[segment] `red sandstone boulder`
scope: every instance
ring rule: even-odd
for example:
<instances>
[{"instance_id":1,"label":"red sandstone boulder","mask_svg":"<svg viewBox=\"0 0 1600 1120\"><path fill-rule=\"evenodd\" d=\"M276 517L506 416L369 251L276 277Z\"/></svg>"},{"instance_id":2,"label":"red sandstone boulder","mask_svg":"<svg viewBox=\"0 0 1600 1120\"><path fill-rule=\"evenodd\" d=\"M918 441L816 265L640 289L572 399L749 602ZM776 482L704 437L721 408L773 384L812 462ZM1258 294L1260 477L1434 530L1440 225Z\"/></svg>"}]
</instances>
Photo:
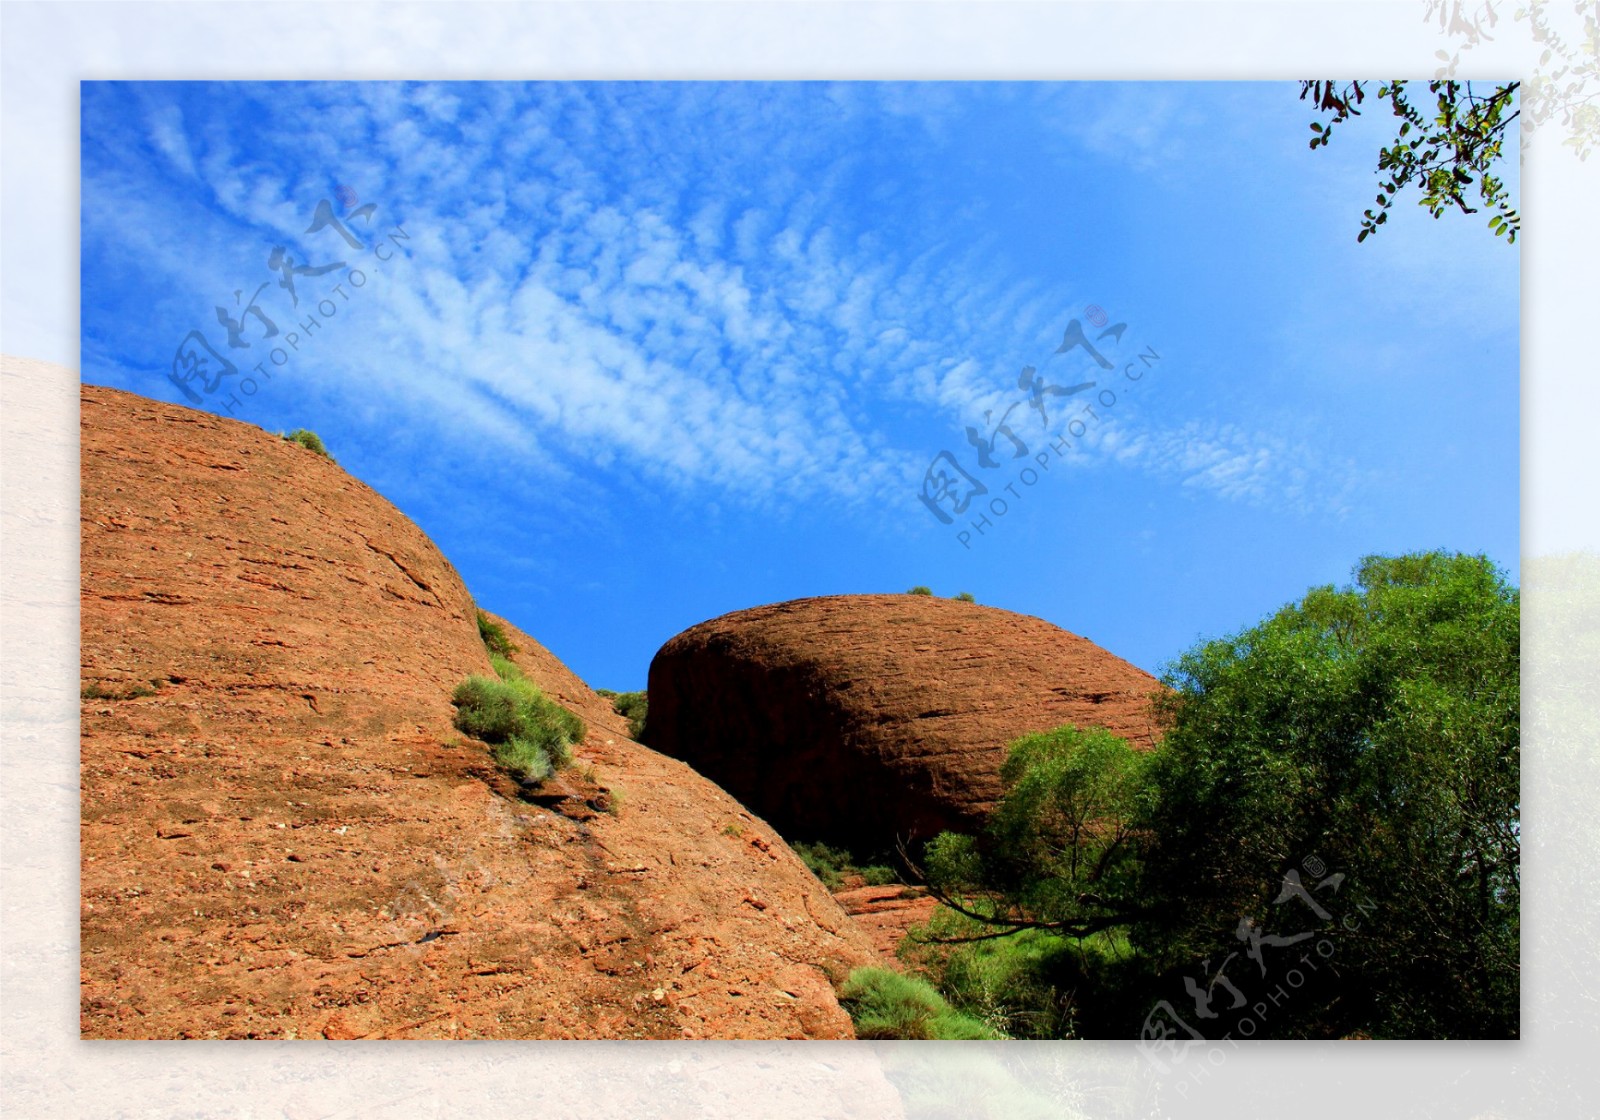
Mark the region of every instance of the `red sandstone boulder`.
<instances>
[{"instance_id":1,"label":"red sandstone boulder","mask_svg":"<svg viewBox=\"0 0 1600 1120\"><path fill-rule=\"evenodd\" d=\"M901 839L930 837L943 829L975 830L1001 795L998 773L1009 744L1019 736L1069 723L1106 728L1141 747L1154 746L1158 732L1148 701L1161 687L1154 677L1091 643L1043 620L966 602L903 594L816 597L745 610L702 623L671 639L653 659L648 680L650 714L644 734L650 746L687 762L767 819L791 840L826 840L864 853L882 851Z\"/></svg>"},{"instance_id":2,"label":"red sandstone boulder","mask_svg":"<svg viewBox=\"0 0 1600 1120\"><path fill-rule=\"evenodd\" d=\"M855 966L879 962L868 940L771 828L687 766L628 741L626 721L526 633L510 628L525 673L589 724L574 766L529 802L452 723L451 690L465 675L491 671L463 580L415 524L333 462L246 424L100 387L82 388L81 1033L88 1038L852 1038L833 988ZM884 1111L899 1110L885 1082Z\"/></svg>"}]
</instances>

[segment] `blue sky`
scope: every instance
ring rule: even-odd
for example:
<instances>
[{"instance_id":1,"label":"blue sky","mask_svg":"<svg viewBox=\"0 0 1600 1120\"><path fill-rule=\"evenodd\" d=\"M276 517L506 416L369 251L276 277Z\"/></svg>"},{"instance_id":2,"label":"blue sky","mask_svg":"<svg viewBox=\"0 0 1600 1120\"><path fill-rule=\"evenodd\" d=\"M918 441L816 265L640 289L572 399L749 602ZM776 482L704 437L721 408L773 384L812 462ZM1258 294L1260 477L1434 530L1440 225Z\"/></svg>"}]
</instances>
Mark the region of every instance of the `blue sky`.
<instances>
[{"instance_id":1,"label":"blue sky","mask_svg":"<svg viewBox=\"0 0 1600 1120\"><path fill-rule=\"evenodd\" d=\"M1051 620L1154 672L1198 639L1239 630L1318 583L1343 582L1361 555L1438 547L1485 553L1519 578L1519 252L1459 214L1435 221L1404 198L1378 238L1354 241L1389 118L1374 109L1314 153L1297 83L84 83L82 90L82 368L84 380L191 404L169 376L179 344L195 329L240 372L189 386L203 407L272 429L314 428L343 465L415 519L457 566L480 605L516 621L597 687L642 688L650 656L673 633L726 611L805 595L904 590L916 583ZM931 463L943 451L987 489L946 525L918 499ZM1000 435L988 470L963 431L1013 407L1008 420L1026 455ZM1017 378L1029 365L1054 386L1096 385L1030 409ZM341 267L295 279L296 306L268 260L281 245L297 267ZM1102 369L1082 348L1054 353L1075 318L1114 368ZM234 348L214 308L240 321Z\"/></svg>"}]
</instances>

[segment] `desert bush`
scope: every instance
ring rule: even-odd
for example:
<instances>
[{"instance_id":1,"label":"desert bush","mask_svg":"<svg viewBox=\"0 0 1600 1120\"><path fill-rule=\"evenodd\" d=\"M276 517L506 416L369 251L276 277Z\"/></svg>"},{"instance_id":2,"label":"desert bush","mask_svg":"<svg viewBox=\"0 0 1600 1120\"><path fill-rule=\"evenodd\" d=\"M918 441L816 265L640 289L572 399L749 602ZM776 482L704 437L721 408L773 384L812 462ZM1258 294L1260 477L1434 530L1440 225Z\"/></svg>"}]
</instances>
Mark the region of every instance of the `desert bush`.
<instances>
[{"instance_id":1,"label":"desert bush","mask_svg":"<svg viewBox=\"0 0 1600 1120\"><path fill-rule=\"evenodd\" d=\"M572 762L571 746L585 735L583 721L550 699L519 673L509 680L473 675L456 687L452 700L457 709L453 722L458 730L490 744L495 761L527 782L539 781Z\"/></svg>"},{"instance_id":2,"label":"desert bush","mask_svg":"<svg viewBox=\"0 0 1600 1120\"><path fill-rule=\"evenodd\" d=\"M1006 1037L977 1019L953 1009L928 982L890 970L875 968L858 968L851 973L839 994L841 1004L852 1017L858 1038L864 1039L949 1040L996 1040Z\"/></svg>"},{"instance_id":3,"label":"desert bush","mask_svg":"<svg viewBox=\"0 0 1600 1120\"><path fill-rule=\"evenodd\" d=\"M476 614L480 638L490 653L508 659L517 651L517 647L512 644L502 625L494 621L482 610L478 610Z\"/></svg>"},{"instance_id":4,"label":"desert bush","mask_svg":"<svg viewBox=\"0 0 1600 1120\"><path fill-rule=\"evenodd\" d=\"M954 598L958 601L972 603L976 602L975 598L970 592L962 591L957 594Z\"/></svg>"},{"instance_id":5,"label":"desert bush","mask_svg":"<svg viewBox=\"0 0 1600 1120\"><path fill-rule=\"evenodd\" d=\"M855 856L845 849L833 847L822 842L812 843L799 842L792 844L792 848L805 864L830 891L839 889L846 878L853 875L861 877L867 885L884 885L902 880L892 867L883 864L859 865Z\"/></svg>"},{"instance_id":6,"label":"desert bush","mask_svg":"<svg viewBox=\"0 0 1600 1120\"><path fill-rule=\"evenodd\" d=\"M306 449L331 460L332 458L319 436L315 432L302 428L298 428L282 436L287 441L295 443Z\"/></svg>"},{"instance_id":7,"label":"desert bush","mask_svg":"<svg viewBox=\"0 0 1600 1120\"><path fill-rule=\"evenodd\" d=\"M643 690L628 692L618 692L602 688L596 692L610 701L615 711L629 720L629 736L637 741L641 740L647 716L648 706L647 692Z\"/></svg>"},{"instance_id":8,"label":"desert bush","mask_svg":"<svg viewBox=\"0 0 1600 1120\"><path fill-rule=\"evenodd\" d=\"M918 585L909 589L906 593L911 595L932 596L931 588L924 585Z\"/></svg>"}]
</instances>

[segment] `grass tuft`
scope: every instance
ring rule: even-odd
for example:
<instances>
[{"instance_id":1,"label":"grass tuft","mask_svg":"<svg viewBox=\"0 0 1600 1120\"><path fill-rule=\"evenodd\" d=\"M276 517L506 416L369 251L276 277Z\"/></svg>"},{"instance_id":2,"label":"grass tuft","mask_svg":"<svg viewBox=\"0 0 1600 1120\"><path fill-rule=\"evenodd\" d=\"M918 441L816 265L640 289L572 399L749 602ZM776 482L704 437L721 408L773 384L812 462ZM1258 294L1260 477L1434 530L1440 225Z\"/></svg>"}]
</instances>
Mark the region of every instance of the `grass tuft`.
<instances>
[{"instance_id":1,"label":"grass tuft","mask_svg":"<svg viewBox=\"0 0 1600 1120\"><path fill-rule=\"evenodd\" d=\"M973 1017L952 1008L928 982L887 969L865 967L853 970L839 994L840 1002L851 1016L859 1039L946 1040L997 1040L1007 1037Z\"/></svg>"},{"instance_id":2,"label":"grass tuft","mask_svg":"<svg viewBox=\"0 0 1600 1120\"><path fill-rule=\"evenodd\" d=\"M292 442L329 460L334 461L320 438L315 432L303 428L299 428L281 436L287 441Z\"/></svg>"},{"instance_id":3,"label":"grass tuft","mask_svg":"<svg viewBox=\"0 0 1600 1120\"><path fill-rule=\"evenodd\" d=\"M458 707L453 721L458 731L490 744L494 760L528 784L539 782L572 762L571 746L582 739L586 729L581 719L549 698L519 673L509 680L473 675L458 685L451 700Z\"/></svg>"},{"instance_id":4,"label":"grass tuft","mask_svg":"<svg viewBox=\"0 0 1600 1120\"><path fill-rule=\"evenodd\" d=\"M478 610L476 614L479 633L484 644L491 654L507 659L513 656L519 650L511 642L503 626L492 620L483 610Z\"/></svg>"}]
</instances>

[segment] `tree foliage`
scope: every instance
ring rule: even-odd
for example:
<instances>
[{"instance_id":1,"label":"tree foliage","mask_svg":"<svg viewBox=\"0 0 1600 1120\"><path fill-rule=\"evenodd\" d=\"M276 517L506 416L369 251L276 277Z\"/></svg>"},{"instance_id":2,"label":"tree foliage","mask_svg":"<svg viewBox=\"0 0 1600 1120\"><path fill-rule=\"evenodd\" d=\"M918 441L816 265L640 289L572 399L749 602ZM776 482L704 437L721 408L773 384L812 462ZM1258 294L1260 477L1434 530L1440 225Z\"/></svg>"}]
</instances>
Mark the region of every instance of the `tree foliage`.
<instances>
[{"instance_id":1,"label":"tree foliage","mask_svg":"<svg viewBox=\"0 0 1600 1120\"><path fill-rule=\"evenodd\" d=\"M1506 130L1520 113L1515 107L1519 82L1498 86L1486 95L1473 90L1472 83L1438 79L1427 83L1435 103L1431 114L1414 101L1408 80L1395 80L1378 86L1377 101L1386 101L1400 122L1393 141L1379 151L1377 172L1383 180L1375 199L1377 210L1369 208L1364 213L1357 241L1363 241L1388 220L1388 212L1399 193L1414 185L1422 192L1418 201L1436 219L1453 207L1466 215L1480 212L1468 203L1474 184L1482 201L1492 212L1488 225L1495 235L1514 243L1520 230L1520 212L1512 206L1508 188L1491 170L1502 157ZM1300 99L1310 101L1320 113L1331 114L1326 123L1312 122L1310 148L1327 147L1336 126L1360 114L1368 82L1302 81Z\"/></svg>"},{"instance_id":2,"label":"tree foliage","mask_svg":"<svg viewBox=\"0 0 1600 1120\"><path fill-rule=\"evenodd\" d=\"M1241 917L1267 914L1287 872L1312 855L1347 877L1348 888L1371 903L1359 930L1336 929L1345 981L1341 1008L1324 1026L1390 1035L1506 1037L1517 1034L1520 861L1519 594L1485 557L1431 553L1363 560L1349 589L1322 587L1240 635L1203 644L1180 658L1168 678L1176 691L1164 702L1170 726L1157 758L1142 885L1162 903L1159 918L1136 930L1136 940L1168 962L1229 946Z\"/></svg>"},{"instance_id":3,"label":"tree foliage","mask_svg":"<svg viewBox=\"0 0 1600 1120\"><path fill-rule=\"evenodd\" d=\"M1121 929L1156 980L1241 951L1246 925L1272 922L1289 876L1312 859L1343 877L1332 882L1342 901L1360 900L1360 920L1320 932L1337 950L1338 967L1271 1020L1271 1034L1296 1036L1511 1037L1518 1033L1520 855L1519 594L1484 557L1429 553L1362 560L1350 588L1321 587L1236 636L1201 643L1176 661L1166 677L1173 691L1158 703L1167 730L1161 748L1143 755L1103 731L1060 730L1019 740L1001 773L1006 792L981 839L945 833L928 847L925 872L936 895L990 938L1037 929L1078 938ZM1098 1027L1128 1037L1138 1019Z\"/></svg>"},{"instance_id":4,"label":"tree foliage","mask_svg":"<svg viewBox=\"0 0 1600 1120\"><path fill-rule=\"evenodd\" d=\"M1017 740L1000 770L1006 793L990 820L985 845L972 836L945 832L931 841L924 855L929 889L947 906L990 927L989 937L1035 928L1081 938L1123 923L1134 910L1137 844L1132 833L1149 793L1149 758L1107 731L1065 727Z\"/></svg>"},{"instance_id":5,"label":"tree foliage","mask_svg":"<svg viewBox=\"0 0 1600 1120\"><path fill-rule=\"evenodd\" d=\"M1513 11L1513 25L1526 23L1528 46L1539 53L1520 91L1524 141L1536 130L1554 123L1568 131L1562 145L1573 149L1579 159L1584 161L1600 140L1600 7L1591 0L1566 0L1558 5L1545 0L1519 0ZM1453 77L1461 65L1462 55L1486 42L1496 41L1500 19L1495 0L1426 0L1426 15L1436 21L1440 31L1462 40L1455 52L1435 51L1436 57L1446 64L1434 74L1439 78Z\"/></svg>"}]
</instances>

